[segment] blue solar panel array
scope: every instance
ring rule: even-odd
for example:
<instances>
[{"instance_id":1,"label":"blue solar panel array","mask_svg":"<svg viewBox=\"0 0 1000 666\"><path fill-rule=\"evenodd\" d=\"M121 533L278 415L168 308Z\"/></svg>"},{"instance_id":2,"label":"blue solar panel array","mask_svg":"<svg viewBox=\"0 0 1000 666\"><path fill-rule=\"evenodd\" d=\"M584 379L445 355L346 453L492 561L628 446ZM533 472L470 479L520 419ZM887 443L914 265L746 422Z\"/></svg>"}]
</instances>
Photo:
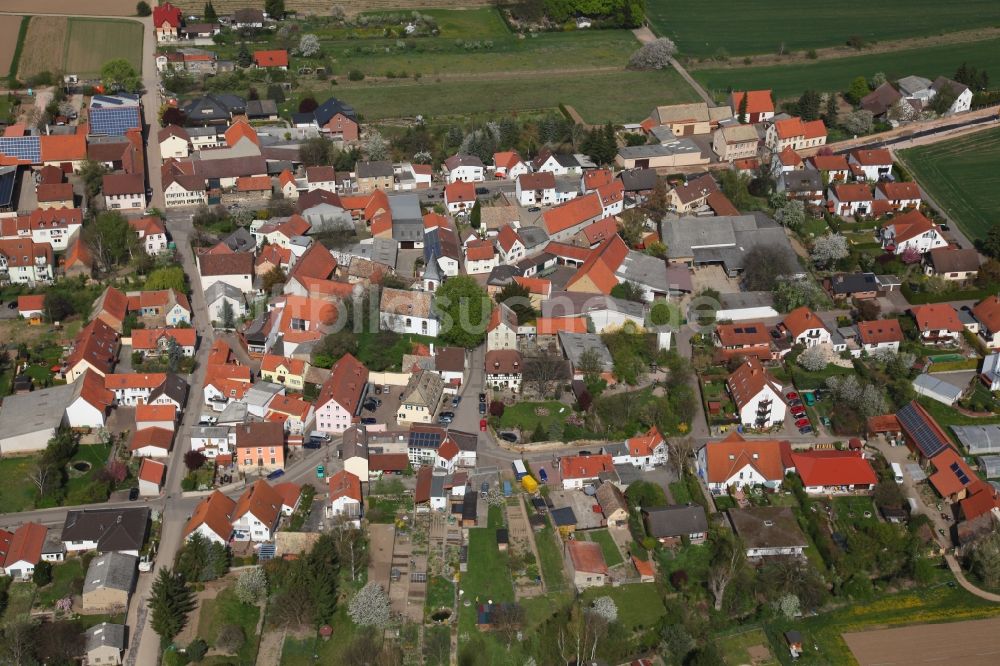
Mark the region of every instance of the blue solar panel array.
<instances>
[{"instance_id":1,"label":"blue solar panel array","mask_svg":"<svg viewBox=\"0 0 1000 666\"><path fill-rule=\"evenodd\" d=\"M953 462L950 466L951 471L955 474L960 483L964 486L969 484L969 478L961 467L957 462Z\"/></svg>"},{"instance_id":2,"label":"blue solar panel array","mask_svg":"<svg viewBox=\"0 0 1000 666\"><path fill-rule=\"evenodd\" d=\"M439 447L442 437L441 433L416 431L409 434L409 447Z\"/></svg>"},{"instance_id":3,"label":"blue solar panel array","mask_svg":"<svg viewBox=\"0 0 1000 666\"><path fill-rule=\"evenodd\" d=\"M925 458L932 458L948 446L948 443L942 440L917 410L913 403L909 403L899 410L896 415L902 426L913 440Z\"/></svg>"},{"instance_id":4,"label":"blue solar panel array","mask_svg":"<svg viewBox=\"0 0 1000 666\"><path fill-rule=\"evenodd\" d=\"M36 164L41 163L40 136L23 136L21 137L0 137L0 153L20 160Z\"/></svg>"},{"instance_id":5,"label":"blue solar panel array","mask_svg":"<svg viewBox=\"0 0 1000 666\"><path fill-rule=\"evenodd\" d=\"M90 109L90 133L94 135L124 135L127 130L141 128L140 116L138 107L99 107Z\"/></svg>"}]
</instances>

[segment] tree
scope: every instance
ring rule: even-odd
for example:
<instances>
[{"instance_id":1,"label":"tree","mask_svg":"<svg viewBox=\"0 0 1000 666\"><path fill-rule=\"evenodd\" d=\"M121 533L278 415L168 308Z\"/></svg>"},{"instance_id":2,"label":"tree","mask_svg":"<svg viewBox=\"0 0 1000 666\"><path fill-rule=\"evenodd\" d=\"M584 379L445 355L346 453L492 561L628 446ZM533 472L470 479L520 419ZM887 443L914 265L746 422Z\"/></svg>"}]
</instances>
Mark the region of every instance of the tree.
<instances>
[{"instance_id":1,"label":"tree","mask_svg":"<svg viewBox=\"0 0 1000 666\"><path fill-rule=\"evenodd\" d=\"M540 420L536 425L532 433L531 438L531 442L542 442L547 441L548 437L546 432L542 425Z\"/></svg>"},{"instance_id":2,"label":"tree","mask_svg":"<svg viewBox=\"0 0 1000 666\"><path fill-rule=\"evenodd\" d=\"M1000 260L1000 225L992 225L981 244L981 250L990 257L996 260Z\"/></svg>"},{"instance_id":3,"label":"tree","mask_svg":"<svg viewBox=\"0 0 1000 666\"><path fill-rule=\"evenodd\" d=\"M226 624L221 627L218 632L215 643L215 647L220 651L227 654L235 654L239 652L243 646L246 640L245 632L240 625L234 624Z\"/></svg>"},{"instance_id":4,"label":"tree","mask_svg":"<svg viewBox=\"0 0 1000 666\"><path fill-rule=\"evenodd\" d=\"M714 599L714 607L716 611L721 611L726 590L729 585L740 572L745 563L745 552L737 536L727 530L714 530L710 536L709 543L711 551L711 556L707 585Z\"/></svg>"},{"instance_id":5,"label":"tree","mask_svg":"<svg viewBox=\"0 0 1000 666\"><path fill-rule=\"evenodd\" d=\"M84 240L90 248L99 268L105 272L109 272L116 268L125 264L133 257L138 249L138 239L128 222L120 213L113 211L106 211L97 215L95 220L84 226Z\"/></svg>"},{"instance_id":6,"label":"tree","mask_svg":"<svg viewBox=\"0 0 1000 666\"><path fill-rule=\"evenodd\" d=\"M368 543L366 537L365 532L353 525L349 521L345 520L336 525L330 533L334 542L339 560L349 573L352 581L357 581L367 566L369 559Z\"/></svg>"},{"instance_id":7,"label":"tree","mask_svg":"<svg viewBox=\"0 0 1000 666\"><path fill-rule=\"evenodd\" d=\"M199 469L204 465L208 458L200 451L191 449L184 454L184 463L186 468L190 471L194 471Z\"/></svg>"},{"instance_id":8,"label":"tree","mask_svg":"<svg viewBox=\"0 0 1000 666\"><path fill-rule=\"evenodd\" d=\"M472 228L478 230L481 226L481 217L482 213L481 206L481 202L477 199L474 204L470 214L469 223Z\"/></svg>"},{"instance_id":9,"label":"tree","mask_svg":"<svg viewBox=\"0 0 1000 666\"><path fill-rule=\"evenodd\" d=\"M50 562L42 560L36 563L32 577L32 582L39 588L44 587L52 582L52 566Z\"/></svg>"},{"instance_id":10,"label":"tree","mask_svg":"<svg viewBox=\"0 0 1000 666\"><path fill-rule=\"evenodd\" d=\"M773 289L775 307L784 312L788 312L802 306L806 306L816 309L826 301L825 297L821 289L813 282L809 280L802 280L783 276L778 278Z\"/></svg>"},{"instance_id":11,"label":"tree","mask_svg":"<svg viewBox=\"0 0 1000 666\"><path fill-rule=\"evenodd\" d=\"M183 111L176 107L171 106L167 106L163 108L161 115L161 123L164 127L170 125L174 125L182 127L187 124L187 116Z\"/></svg>"},{"instance_id":12,"label":"tree","mask_svg":"<svg viewBox=\"0 0 1000 666\"><path fill-rule=\"evenodd\" d=\"M537 313L531 302L531 295L529 289L515 281L511 281L497 294L496 299L497 303L504 305L512 309L517 317L518 322L525 323L531 321L536 317Z\"/></svg>"},{"instance_id":13,"label":"tree","mask_svg":"<svg viewBox=\"0 0 1000 666\"><path fill-rule=\"evenodd\" d=\"M668 502L664 491L662 487L655 483L647 481L636 481L628 486L625 492L625 496L630 507L635 508L641 507L646 509L651 508L667 506Z\"/></svg>"},{"instance_id":14,"label":"tree","mask_svg":"<svg viewBox=\"0 0 1000 666\"><path fill-rule=\"evenodd\" d=\"M864 76L859 76L853 79L845 96L845 97L849 102L855 105L859 104L862 98L866 96L870 92L868 83Z\"/></svg>"},{"instance_id":15,"label":"tree","mask_svg":"<svg viewBox=\"0 0 1000 666\"><path fill-rule=\"evenodd\" d=\"M206 3L203 12L203 18L205 22L210 23L214 23L218 22L218 16L216 11L212 2L211 1Z\"/></svg>"},{"instance_id":16,"label":"tree","mask_svg":"<svg viewBox=\"0 0 1000 666\"><path fill-rule=\"evenodd\" d=\"M226 573L229 565L228 552L224 546L216 542L210 541L199 534L194 534L186 541L176 557L175 564L175 574L183 579L201 582L213 580Z\"/></svg>"},{"instance_id":17,"label":"tree","mask_svg":"<svg viewBox=\"0 0 1000 666\"><path fill-rule=\"evenodd\" d=\"M136 4L136 15L142 17L146 17L151 15L152 11L149 4L143 0L142 0Z\"/></svg>"},{"instance_id":18,"label":"tree","mask_svg":"<svg viewBox=\"0 0 1000 666\"><path fill-rule=\"evenodd\" d=\"M194 608L195 604L194 594L182 576L176 573L168 567L162 567L159 572L152 586L151 593L148 606L151 612L151 626L160 637L163 644L169 643L183 628L186 623L188 613Z\"/></svg>"},{"instance_id":19,"label":"tree","mask_svg":"<svg viewBox=\"0 0 1000 666\"><path fill-rule=\"evenodd\" d=\"M505 406L503 402L499 400L494 400L490 402L489 411L490 415L497 418L501 418L505 411Z\"/></svg>"},{"instance_id":20,"label":"tree","mask_svg":"<svg viewBox=\"0 0 1000 666\"><path fill-rule=\"evenodd\" d=\"M843 128L848 132L855 135L861 135L870 134L874 128L874 117L871 111L862 109L853 111L847 114L842 123Z\"/></svg>"},{"instance_id":21,"label":"tree","mask_svg":"<svg viewBox=\"0 0 1000 666\"><path fill-rule=\"evenodd\" d=\"M104 175L108 173L108 169L98 162L90 160L86 160L81 167L79 174L80 178L84 185L84 191L86 199L89 203L101 190Z\"/></svg>"},{"instance_id":22,"label":"tree","mask_svg":"<svg viewBox=\"0 0 1000 666\"><path fill-rule=\"evenodd\" d=\"M679 665L686 662L686 658L695 646L695 641L683 624L665 623L661 632L661 641L659 646L663 657L668 658L670 664Z\"/></svg>"},{"instance_id":23,"label":"tree","mask_svg":"<svg viewBox=\"0 0 1000 666\"><path fill-rule=\"evenodd\" d=\"M492 302L484 289L471 276L458 276L447 280L436 292L434 306L440 318L440 332L438 337L446 344L472 349L482 343L486 336L486 330L492 310Z\"/></svg>"},{"instance_id":24,"label":"tree","mask_svg":"<svg viewBox=\"0 0 1000 666\"><path fill-rule=\"evenodd\" d=\"M621 299L639 303L643 303L644 301L642 288L632 282L626 281L618 284L613 287L610 292L610 296Z\"/></svg>"},{"instance_id":25,"label":"tree","mask_svg":"<svg viewBox=\"0 0 1000 666\"><path fill-rule=\"evenodd\" d=\"M931 110L939 115L943 115L949 112L957 97L957 93L951 88L945 85L932 99L930 105Z\"/></svg>"},{"instance_id":26,"label":"tree","mask_svg":"<svg viewBox=\"0 0 1000 666\"><path fill-rule=\"evenodd\" d=\"M922 255L918 249L912 246L907 246L899 256L900 260L907 265L917 264L921 259Z\"/></svg>"},{"instance_id":27,"label":"tree","mask_svg":"<svg viewBox=\"0 0 1000 666\"><path fill-rule=\"evenodd\" d=\"M889 409L884 393L879 386L859 379L857 375L851 374L831 377L826 380L826 385L833 395L837 403L852 409L865 418L886 413Z\"/></svg>"},{"instance_id":28,"label":"tree","mask_svg":"<svg viewBox=\"0 0 1000 666\"><path fill-rule=\"evenodd\" d=\"M39 498L44 497L51 486L56 480L56 470L50 463L43 461L38 461L33 468L29 475L29 479L38 490Z\"/></svg>"},{"instance_id":29,"label":"tree","mask_svg":"<svg viewBox=\"0 0 1000 666\"><path fill-rule=\"evenodd\" d=\"M786 201L775 213L775 220L792 230L797 231L801 228L805 221L805 210L804 201L797 199L792 199Z\"/></svg>"},{"instance_id":30,"label":"tree","mask_svg":"<svg viewBox=\"0 0 1000 666\"><path fill-rule=\"evenodd\" d=\"M236 59L237 66L244 69L249 68L253 62L251 54L245 42L241 42Z\"/></svg>"},{"instance_id":31,"label":"tree","mask_svg":"<svg viewBox=\"0 0 1000 666\"><path fill-rule=\"evenodd\" d=\"M303 34L300 38L298 49L298 54L304 57L313 57L322 53L321 45L318 37L313 34Z\"/></svg>"},{"instance_id":32,"label":"tree","mask_svg":"<svg viewBox=\"0 0 1000 666\"><path fill-rule=\"evenodd\" d=\"M838 109L836 93L831 92L826 95L825 110L823 117L824 122L827 128L835 127L838 123Z\"/></svg>"},{"instance_id":33,"label":"tree","mask_svg":"<svg viewBox=\"0 0 1000 666\"><path fill-rule=\"evenodd\" d=\"M580 356L576 369L587 377L591 377L596 378L603 372L604 368L599 353L593 348L587 348Z\"/></svg>"},{"instance_id":34,"label":"tree","mask_svg":"<svg viewBox=\"0 0 1000 666\"><path fill-rule=\"evenodd\" d=\"M284 0L265 0L264 5L265 12L267 13L269 18L274 19L278 19L283 17L285 13L285 7Z\"/></svg>"},{"instance_id":35,"label":"tree","mask_svg":"<svg viewBox=\"0 0 1000 666\"><path fill-rule=\"evenodd\" d=\"M234 309L229 299L225 298L223 302L221 314L223 328L230 330L235 328L235 314Z\"/></svg>"},{"instance_id":36,"label":"tree","mask_svg":"<svg viewBox=\"0 0 1000 666\"><path fill-rule=\"evenodd\" d=\"M142 83L140 75L127 59L115 59L105 63L101 70L101 83L110 92L136 92L141 89Z\"/></svg>"},{"instance_id":37,"label":"tree","mask_svg":"<svg viewBox=\"0 0 1000 666\"><path fill-rule=\"evenodd\" d=\"M280 266L275 266L262 276L261 287L265 293L271 294L277 285L278 286L283 285L287 279L285 272Z\"/></svg>"},{"instance_id":38,"label":"tree","mask_svg":"<svg viewBox=\"0 0 1000 666\"><path fill-rule=\"evenodd\" d=\"M123 462L119 460L112 460L106 464L101 473L101 478L115 485L122 483L128 477L128 466Z\"/></svg>"},{"instance_id":39,"label":"tree","mask_svg":"<svg viewBox=\"0 0 1000 666\"><path fill-rule=\"evenodd\" d=\"M491 617L492 623L492 628L505 640L508 650L518 631L523 625L525 617L525 613L523 607L515 603L507 603L495 606Z\"/></svg>"},{"instance_id":40,"label":"tree","mask_svg":"<svg viewBox=\"0 0 1000 666\"><path fill-rule=\"evenodd\" d=\"M176 338L171 336L167 338L167 347L166 352L168 367L171 372L177 372L177 371L184 356L183 350L177 341Z\"/></svg>"},{"instance_id":41,"label":"tree","mask_svg":"<svg viewBox=\"0 0 1000 666\"><path fill-rule=\"evenodd\" d=\"M813 121L819 119L820 115L821 97L815 90L806 90L800 97L798 103L798 115L805 121Z\"/></svg>"},{"instance_id":42,"label":"tree","mask_svg":"<svg viewBox=\"0 0 1000 666\"><path fill-rule=\"evenodd\" d=\"M653 188L642 206L646 212L648 217L654 221L662 219L668 210L667 191L666 181L661 178L657 178Z\"/></svg>"},{"instance_id":43,"label":"tree","mask_svg":"<svg viewBox=\"0 0 1000 666\"><path fill-rule=\"evenodd\" d=\"M186 289L184 268L175 265L158 268L150 273L145 282L144 288L149 291L164 290L171 289L181 293L185 293Z\"/></svg>"},{"instance_id":44,"label":"tree","mask_svg":"<svg viewBox=\"0 0 1000 666\"><path fill-rule=\"evenodd\" d=\"M388 159L389 155L389 144L378 130L370 129L366 134L362 142L362 150L369 160L374 161L380 161Z\"/></svg>"},{"instance_id":45,"label":"tree","mask_svg":"<svg viewBox=\"0 0 1000 666\"><path fill-rule=\"evenodd\" d=\"M826 234L814 240L812 249L810 255L811 260L820 268L827 268L832 264L845 258L850 255L850 248L847 239L843 235L837 234Z\"/></svg>"},{"instance_id":46,"label":"tree","mask_svg":"<svg viewBox=\"0 0 1000 666\"><path fill-rule=\"evenodd\" d=\"M662 37L639 47L629 58L628 68L636 70L658 70L667 67L676 52L676 45L668 38Z\"/></svg>"},{"instance_id":47,"label":"tree","mask_svg":"<svg viewBox=\"0 0 1000 666\"><path fill-rule=\"evenodd\" d=\"M821 345L817 345L806 348L798 357L796 362L808 371L817 372L826 368L828 364L828 359L826 350Z\"/></svg>"},{"instance_id":48,"label":"tree","mask_svg":"<svg viewBox=\"0 0 1000 666\"><path fill-rule=\"evenodd\" d=\"M359 590L349 604L348 613L356 625L383 628L388 625L391 611L389 597L380 584L372 581Z\"/></svg>"},{"instance_id":49,"label":"tree","mask_svg":"<svg viewBox=\"0 0 1000 666\"><path fill-rule=\"evenodd\" d=\"M631 248L640 245L646 230L646 218L642 211L635 208L624 210L620 217L619 233L627 245Z\"/></svg>"},{"instance_id":50,"label":"tree","mask_svg":"<svg viewBox=\"0 0 1000 666\"><path fill-rule=\"evenodd\" d=\"M742 124L746 124L748 121L748 115L747 111L748 103L748 94L744 93L741 97L738 107L738 121Z\"/></svg>"},{"instance_id":51,"label":"tree","mask_svg":"<svg viewBox=\"0 0 1000 666\"><path fill-rule=\"evenodd\" d=\"M201 661L206 655L208 650L208 646L206 642L199 638L197 638L190 642L185 650L185 654L192 662L197 663Z\"/></svg>"},{"instance_id":52,"label":"tree","mask_svg":"<svg viewBox=\"0 0 1000 666\"><path fill-rule=\"evenodd\" d=\"M34 656L38 661L28 659L22 663L26 664L31 663L56 664L65 665L77 663L78 658L84 651L84 643L83 628L80 622L75 620L63 620L53 622L39 623L34 626L31 632L34 645Z\"/></svg>"},{"instance_id":53,"label":"tree","mask_svg":"<svg viewBox=\"0 0 1000 666\"><path fill-rule=\"evenodd\" d=\"M571 379L571 374L568 362L557 355L549 353L533 353L523 359L523 384L531 387L537 396L541 397L550 396L556 386Z\"/></svg>"},{"instance_id":54,"label":"tree","mask_svg":"<svg viewBox=\"0 0 1000 666\"><path fill-rule=\"evenodd\" d=\"M299 151L300 159L305 167L329 165L333 161L334 147L332 141L323 137L317 137L308 139L301 144Z\"/></svg>"},{"instance_id":55,"label":"tree","mask_svg":"<svg viewBox=\"0 0 1000 666\"><path fill-rule=\"evenodd\" d=\"M255 604L266 596L268 587L267 576L262 566L256 566L241 572L236 584L235 589L236 596L242 603L250 605Z\"/></svg>"},{"instance_id":56,"label":"tree","mask_svg":"<svg viewBox=\"0 0 1000 666\"><path fill-rule=\"evenodd\" d=\"M794 256L781 247L768 245L755 245L746 255L744 263L743 286L746 291L772 291L781 277L796 274L801 270L798 265Z\"/></svg>"},{"instance_id":57,"label":"tree","mask_svg":"<svg viewBox=\"0 0 1000 666\"><path fill-rule=\"evenodd\" d=\"M668 449L668 463L678 478L683 478L685 472L687 468L688 462L694 451L694 445L692 440L688 437L682 437L669 439L667 443Z\"/></svg>"}]
</instances>

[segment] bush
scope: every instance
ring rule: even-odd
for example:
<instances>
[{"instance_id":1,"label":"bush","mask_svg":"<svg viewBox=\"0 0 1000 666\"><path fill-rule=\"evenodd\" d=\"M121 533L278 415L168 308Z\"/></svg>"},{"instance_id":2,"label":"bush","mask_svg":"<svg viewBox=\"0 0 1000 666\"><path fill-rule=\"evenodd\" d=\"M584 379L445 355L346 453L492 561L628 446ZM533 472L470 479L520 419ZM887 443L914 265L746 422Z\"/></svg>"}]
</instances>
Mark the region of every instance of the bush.
<instances>
[{"instance_id":1,"label":"bush","mask_svg":"<svg viewBox=\"0 0 1000 666\"><path fill-rule=\"evenodd\" d=\"M35 566L32 578L33 583L38 587L43 587L52 582L52 564L46 561L39 561Z\"/></svg>"},{"instance_id":2,"label":"bush","mask_svg":"<svg viewBox=\"0 0 1000 666\"><path fill-rule=\"evenodd\" d=\"M505 411L505 406L503 402L498 400L495 400L490 403L489 411L490 415L498 418L502 417Z\"/></svg>"},{"instance_id":3,"label":"bush","mask_svg":"<svg viewBox=\"0 0 1000 666\"><path fill-rule=\"evenodd\" d=\"M239 625L231 624L227 624L220 628L215 642L215 646L219 651L230 654L237 654L247 640L244 631Z\"/></svg>"},{"instance_id":4,"label":"bush","mask_svg":"<svg viewBox=\"0 0 1000 666\"><path fill-rule=\"evenodd\" d=\"M666 38L660 38L642 46L630 56L628 68L635 70L658 70L669 66L671 59L676 52L676 46L672 41Z\"/></svg>"},{"instance_id":5,"label":"bush","mask_svg":"<svg viewBox=\"0 0 1000 666\"><path fill-rule=\"evenodd\" d=\"M191 642L186 649L186 656L193 662L200 662L205 656L208 650L208 644L203 640L199 638Z\"/></svg>"},{"instance_id":6,"label":"bush","mask_svg":"<svg viewBox=\"0 0 1000 666\"><path fill-rule=\"evenodd\" d=\"M685 586L688 581L688 575L684 569L678 569L670 574L669 580L674 589L680 591Z\"/></svg>"},{"instance_id":7,"label":"bush","mask_svg":"<svg viewBox=\"0 0 1000 666\"><path fill-rule=\"evenodd\" d=\"M141 1L136 4L136 15L142 17L146 17L151 15L151 8L149 4L145 1Z\"/></svg>"},{"instance_id":8,"label":"bush","mask_svg":"<svg viewBox=\"0 0 1000 666\"><path fill-rule=\"evenodd\" d=\"M348 80L353 81L361 81L365 79L365 74L359 70L355 69L351 69L348 74Z\"/></svg>"}]
</instances>

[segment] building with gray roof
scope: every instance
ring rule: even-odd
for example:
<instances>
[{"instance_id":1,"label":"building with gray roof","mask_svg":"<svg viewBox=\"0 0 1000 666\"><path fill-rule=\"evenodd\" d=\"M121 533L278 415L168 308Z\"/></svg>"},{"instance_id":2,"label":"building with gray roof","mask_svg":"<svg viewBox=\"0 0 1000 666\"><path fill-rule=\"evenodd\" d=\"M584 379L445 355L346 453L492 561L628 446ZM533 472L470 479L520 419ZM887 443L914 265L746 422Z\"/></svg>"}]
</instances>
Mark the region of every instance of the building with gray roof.
<instances>
[{"instance_id":1,"label":"building with gray roof","mask_svg":"<svg viewBox=\"0 0 1000 666\"><path fill-rule=\"evenodd\" d=\"M964 392L964 389L948 382L942 380L930 374L920 374L912 383L916 393L930 398L949 406L954 405L959 399Z\"/></svg>"},{"instance_id":2,"label":"building with gray roof","mask_svg":"<svg viewBox=\"0 0 1000 666\"><path fill-rule=\"evenodd\" d=\"M994 453L1000 454L1000 424L988 424L982 425L949 426L968 453L973 456Z\"/></svg>"},{"instance_id":3,"label":"building with gray roof","mask_svg":"<svg viewBox=\"0 0 1000 666\"><path fill-rule=\"evenodd\" d=\"M127 608L129 598L135 587L138 557L115 552L108 552L92 560L85 576L82 595L84 611L97 612L111 612Z\"/></svg>"},{"instance_id":4,"label":"building with gray roof","mask_svg":"<svg viewBox=\"0 0 1000 666\"><path fill-rule=\"evenodd\" d=\"M49 441L64 422L65 410L73 399L77 387L73 384L67 384L42 389L28 393L11 395L4 398L0 410L0 454L6 455L12 453L41 451L45 449Z\"/></svg>"},{"instance_id":5,"label":"building with gray roof","mask_svg":"<svg viewBox=\"0 0 1000 666\"><path fill-rule=\"evenodd\" d=\"M88 629L84 634L84 647L86 654L86 664L120 664L122 653L126 646L126 625L103 622Z\"/></svg>"},{"instance_id":6,"label":"building with gray roof","mask_svg":"<svg viewBox=\"0 0 1000 666\"><path fill-rule=\"evenodd\" d=\"M584 354L591 350L597 354L598 361L603 372L611 372L613 368L613 360L609 350L599 335L595 333L576 333L560 331L558 335L559 342L565 356L570 362L573 367L574 374L582 374L577 370Z\"/></svg>"},{"instance_id":7,"label":"building with gray roof","mask_svg":"<svg viewBox=\"0 0 1000 666\"><path fill-rule=\"evenodd\" d=\"M798 258L791 246L783 228L775 221L763 214L750 214L735 216L688 217L663 220L661 237L668 248L668 256L671 261L696 266L716 264L722 266L730 277L735 277L744 270L747 253L759 246L771 248L785 255L793 266L800 266Z\"/></svg>"}]
</instances>

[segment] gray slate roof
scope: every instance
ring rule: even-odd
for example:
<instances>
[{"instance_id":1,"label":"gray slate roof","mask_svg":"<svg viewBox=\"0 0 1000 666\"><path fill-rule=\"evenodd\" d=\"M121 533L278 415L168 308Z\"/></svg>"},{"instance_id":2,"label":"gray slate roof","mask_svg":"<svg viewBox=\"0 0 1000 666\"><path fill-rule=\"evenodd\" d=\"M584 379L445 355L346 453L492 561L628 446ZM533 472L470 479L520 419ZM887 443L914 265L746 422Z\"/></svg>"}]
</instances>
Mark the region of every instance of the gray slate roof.
<instances>
[{"instance_id":1,"label":"gray slate roof","mask_svg":"<svg viewBox=\"0 0 1000 666\"><path fill-rule=\"evenodd\" d=\"M566 356L575 368L579 363L585 351L592 349L596 352L603 371L610 372L613 368L613 360L609 350L599 335L592 333L575 333L560 331L558 337L561 346Z\"/></svg>"},{"instance_id":2,"label":"gray slate roof","mask_svg":"<svg viewBox=\"0 0 1000 666\"><path fill-rule=\"evenodd\" d=\"M125 646L125 633L126 629L125 625L104 622L88 629L85 633L85 648L87 652L106 646L115 648L119 650L124 650Z\"/></svg>"},{"instance_id":3,"label":"gray slate roof","mask_svg":"<svg viewBox=\"0 0 1000 666\"><path fill-rule=\"evenodd\" d=\"M145 539L151 510L145 507L130 507L119 509L96 509L70 510L67 514L62 532L62 541L95 541L99 552L140 550Z\"/></svg>"},{"instance_id":4,"label":"gray slate roof","mask_svg":"<svg viewBox=\"0 0 1000 666\"><path fill-rule=\"evenodd\" d=\"M108 552L94 559L89 566L84 583L83 590L84 594L100 589L112 589L132 593L136 579L138 558L134 556L115 552Z\"/></svg>"},{"instance_id":5,"label":"gray slate roof","mask_svg":"<svg viewBox=\"0 0 1000 666\"><path fill-rule=\"evenodd\" d=\"M650 535L655 538L678 537L684 535L707 532L708 524L704 509L699 505L690 504L685 506L656 507L643 510Z\"/></svg>"}]
</instances>

